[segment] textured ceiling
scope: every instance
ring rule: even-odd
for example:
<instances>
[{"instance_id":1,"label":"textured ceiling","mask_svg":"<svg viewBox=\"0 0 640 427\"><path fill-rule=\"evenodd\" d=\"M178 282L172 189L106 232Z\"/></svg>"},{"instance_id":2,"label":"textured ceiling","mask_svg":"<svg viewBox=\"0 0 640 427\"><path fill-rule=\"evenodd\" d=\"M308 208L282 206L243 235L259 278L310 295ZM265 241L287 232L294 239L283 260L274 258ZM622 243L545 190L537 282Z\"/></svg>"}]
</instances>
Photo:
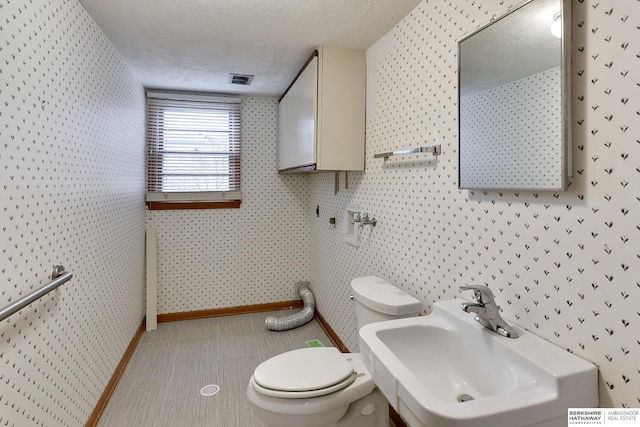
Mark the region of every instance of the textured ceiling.
<instances>
[{"instance_id":1,"label":"textured ceiling","mask_svg":"<svg viewBox=\"0 0 640 427\"><path fill-rule=\"evenodd\" d=\"M163 0L79 0L110 40L145 87L153 88L271 96L281 95L313 50L322 45L365 50L387 32L413 9L420 0ZM249 87L228 84L229 73L254 74L255 78Z\"/></svg>"}]
</instances>

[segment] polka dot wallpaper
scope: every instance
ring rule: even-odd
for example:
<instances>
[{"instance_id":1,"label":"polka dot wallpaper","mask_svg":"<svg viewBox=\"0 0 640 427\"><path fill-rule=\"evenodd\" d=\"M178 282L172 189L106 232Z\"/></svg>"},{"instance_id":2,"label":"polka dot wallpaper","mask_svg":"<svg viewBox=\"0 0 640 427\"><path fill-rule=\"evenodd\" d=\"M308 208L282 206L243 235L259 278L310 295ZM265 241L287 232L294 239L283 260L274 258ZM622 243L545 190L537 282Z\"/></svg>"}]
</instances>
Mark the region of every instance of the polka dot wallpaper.
<instances>
[{"instance_id":1,"label":"polka dot wallpaper","mask_svg":"<svg viewBox=\"0 0 640 427\"><path fill-rule=\"evenodd\" d=\"M343 188L334 196L332 174L314 175L311 180L311 206L320 205L320 218L312 217L312 287L317 298L318 308L350 349L358 349L349 285L352 278L372 274L384 278L423 301L426 314L437 300L466 296L457 289L466 284L486 284L494 291L507 319L600 366L600 394L602 406L640 407L640 273L640 3L635 0L573 0L572 32L574 168L567 192L457 190L457 39L520 1L426 0L368 51L369 69L368 101L376 104L367 117L366 172L349 174L349 189ZM333 230L327 220L334 215L341 220L345 204L352 203L378 220L377 227L364 226L359 248L348 244L343 240L341 223ZM436 134L443 153L436 159L428 153L384 160L372 158L375 153L416 146Z\"/></svg>"},{"instance_id":2,"label":"polka dot wallpaper","mask_svg":"<svg viewBox=\"0 0 640 427\"><path fill-rule=\"evenodd\" d=\"M242 185L243 201L240 209L163 211L148 211L147 226L156 228L158 243L158 313L170 313L240 306L290 300L294 299L295 282L309 280L310 262L310 232L309 178L303 175L278 175L276 163L277 116L277 98L244 98L242 102Z\"/></svg>"},{"instance_id":3,"label":"polka dot wallpaper","mask_svg":"<svg viewBox=\"0 0 640 427\"><path fill-rule=\"evenodd\" d=\"M75 274L70 281L0 323L0 426L77 426L85 424L142 320L144 307L144 90L77 0L0 0L0 240L0 306L6 305L48 283L54 264L61 264Z\"/></svg>"}]
</instances>

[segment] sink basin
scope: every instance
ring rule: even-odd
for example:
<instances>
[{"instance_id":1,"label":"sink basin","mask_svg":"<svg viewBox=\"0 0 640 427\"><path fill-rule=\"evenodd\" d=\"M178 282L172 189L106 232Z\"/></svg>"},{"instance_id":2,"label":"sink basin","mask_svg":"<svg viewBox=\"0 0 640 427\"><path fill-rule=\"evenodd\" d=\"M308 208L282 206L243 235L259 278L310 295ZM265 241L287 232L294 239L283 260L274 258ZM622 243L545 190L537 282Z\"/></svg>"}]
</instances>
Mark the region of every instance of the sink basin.
<instances>
[{"instance_id":1,"label":"sink basin","mask_svg":"<svg viewBox=\"0 0 640 427\"><path fill-rule=\"evenodd\" d=\"M514 326L519 338L506 338L482 326L474 320L474 316L461 311L462 298L434 303L431 315L368 324L360 329L359 342L362 359L379 388L396 411L413 427L565 427L567 423L567 409L573 407L597 407L599 403L597 369L594 365L529 332Z\"/></svg>"}]
</instances>

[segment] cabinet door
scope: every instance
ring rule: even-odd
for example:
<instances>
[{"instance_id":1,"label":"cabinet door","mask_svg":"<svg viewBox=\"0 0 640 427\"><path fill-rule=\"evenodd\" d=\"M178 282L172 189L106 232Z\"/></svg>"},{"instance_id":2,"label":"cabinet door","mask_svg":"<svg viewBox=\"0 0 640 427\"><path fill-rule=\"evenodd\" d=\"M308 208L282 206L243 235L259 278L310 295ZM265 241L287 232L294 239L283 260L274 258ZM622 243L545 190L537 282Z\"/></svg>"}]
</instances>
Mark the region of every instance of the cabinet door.
<instances>
[{"instance_id":1,"label":"cabinet door","mask_svg":"<svg viewBox=\"0 0 640 427\"><path fill-rule=\"evenodd\" d=\"M288 166L292 161L289 157L291 152L291 137L288 126L287 119L287 109L288 99L287 96L281 99L278 106L277 129L277 154L278 170L286 169Z\"/></svg>"},{"instance_id":2,"label":"cabinet door","mask_svg":"<svg viewBox=\"0 0 640 427\"><path fill-rule=\"evenodd\" d=\"M365 53L361 51L322 47L320 51L318 98L316 162L318 170L360 171L364 169L365 135L366 71L366 60Z\"/></svg>"},{"instance_id":3,"label":"cabinet door","mask_svg":"<svg viewBox=\"0 0 640 427\"><path fill-rule=\"evenodd\" d=\"M284 114L285 118L279 117L279 125L283 128L279 131L278 154L279 161L278 166L279 170L315 164L316 117L317 101L317 87L318 61L314 57L281 101L279 109L279 115Z\"/></svg>"}]
</instances>

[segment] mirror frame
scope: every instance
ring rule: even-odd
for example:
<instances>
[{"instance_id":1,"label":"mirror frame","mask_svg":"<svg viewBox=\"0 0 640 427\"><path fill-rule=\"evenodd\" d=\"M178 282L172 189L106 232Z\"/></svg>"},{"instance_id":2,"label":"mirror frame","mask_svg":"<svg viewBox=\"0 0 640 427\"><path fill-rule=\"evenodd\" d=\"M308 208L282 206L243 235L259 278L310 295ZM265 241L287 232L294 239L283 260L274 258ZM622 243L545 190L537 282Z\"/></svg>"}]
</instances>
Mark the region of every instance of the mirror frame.
<instances>
[{"instance_id":1,"label":"mirror frame","mask_svg":"<svg viewBox=\"0 0 640 427\"><path fill-rule=\"evenodd\" d=\"M571 0L559 0L561 4L560 12L562 21L561 56L561 129L562 141L561 153L562 159L560 185L556 187L532 188L510 187L481 187L461 186L461 112L461 86L460 82L461 58L461 43L476 34L535 0L527 0L522 3L508 8L503 14L494 16L488 21L470 32L463 35L457 40L457 74L458 94L457 99L458 107L458 190L498 190L533 191L566 191L568 187L568 178L573 176L572 147L572 122L571 99L571 31L572 25Z\"/></svg>"}]
</instances>

